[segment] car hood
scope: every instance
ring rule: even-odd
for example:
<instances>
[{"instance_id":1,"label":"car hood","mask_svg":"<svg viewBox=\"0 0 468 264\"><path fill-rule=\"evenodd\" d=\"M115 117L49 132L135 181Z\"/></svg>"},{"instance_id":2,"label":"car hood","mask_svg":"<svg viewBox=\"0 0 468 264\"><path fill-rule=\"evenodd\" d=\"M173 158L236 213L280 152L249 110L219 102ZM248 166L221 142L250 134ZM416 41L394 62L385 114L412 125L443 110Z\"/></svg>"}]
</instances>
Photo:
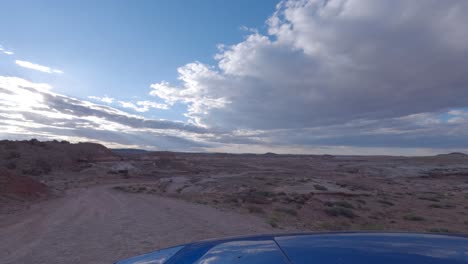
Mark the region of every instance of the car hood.
<instances>
[{"instance_id":1,"label":"car hood","mask_svg":"<svg viewBox=\"0 0 468 264\"><path fill-rule=\"evenodd\" d=\"M447 235L404 233L297 233L293 234L266 235L230 238L215 240L207 240L156 251L146 254L117 262L117 264L197 263L204 264L229 263L265 263L274 264L293 263L297 264L314 263L326 264L337 263L373 263L386 264L395 263L404 264L408 263L415 264L422 263L443 264L468 263L468 237L461 235Z\"/></svg>"}]
</instances>

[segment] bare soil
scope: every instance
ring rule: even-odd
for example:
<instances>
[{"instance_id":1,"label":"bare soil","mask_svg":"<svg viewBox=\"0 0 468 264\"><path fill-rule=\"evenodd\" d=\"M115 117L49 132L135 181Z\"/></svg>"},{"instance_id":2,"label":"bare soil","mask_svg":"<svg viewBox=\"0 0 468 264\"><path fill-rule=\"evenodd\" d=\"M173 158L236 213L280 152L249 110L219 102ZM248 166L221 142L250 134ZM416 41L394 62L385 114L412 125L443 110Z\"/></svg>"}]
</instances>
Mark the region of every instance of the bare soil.
<instances>
[{"instance_id":1,"label":"bare soil","mask_svg":"<svg viewBox=\"0 0 468 264\"><path fill-rule=\"evenodd\" d=\"M140 194L131 194L117 191L108 186L94 186L89 188L80 188L67 191L67 196L33 205L30 209L13 215L3 215L0 220L0 263L10 264L25 263L47 264L58 263L112 263L118 260L162 248L198 240L218 237L257 233L273 232L272 228L257 217L218 210L205 205L196 204L163 197Z\"/></svg>"}]
</instances>

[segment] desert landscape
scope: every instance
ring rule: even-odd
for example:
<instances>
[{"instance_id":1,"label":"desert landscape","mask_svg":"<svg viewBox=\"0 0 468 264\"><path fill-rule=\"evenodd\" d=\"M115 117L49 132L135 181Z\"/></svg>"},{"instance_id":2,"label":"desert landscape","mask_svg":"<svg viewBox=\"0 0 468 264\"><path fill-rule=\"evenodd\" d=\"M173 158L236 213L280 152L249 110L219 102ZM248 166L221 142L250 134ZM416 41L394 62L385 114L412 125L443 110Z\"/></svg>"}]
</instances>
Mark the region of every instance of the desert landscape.
<instances>
[{"instance_id":1,"label":"desert landscape","mask_svg":"<svg viewBox=\"0 0 468 264\"><path fill-rule=\"evenodd\" d=\"M378 156L286 155L270 153L255 154L151 152L142 150L112 149L93 143L72 144L65 141L41 142L33 139L26 141L0 141L0 263L107 263L160 248L203 239L251 234L311 231L350 231L354 230L435 232L440 233L468 233L468 156L460 152L424 157Z\"/></svg>"}]
</instances>

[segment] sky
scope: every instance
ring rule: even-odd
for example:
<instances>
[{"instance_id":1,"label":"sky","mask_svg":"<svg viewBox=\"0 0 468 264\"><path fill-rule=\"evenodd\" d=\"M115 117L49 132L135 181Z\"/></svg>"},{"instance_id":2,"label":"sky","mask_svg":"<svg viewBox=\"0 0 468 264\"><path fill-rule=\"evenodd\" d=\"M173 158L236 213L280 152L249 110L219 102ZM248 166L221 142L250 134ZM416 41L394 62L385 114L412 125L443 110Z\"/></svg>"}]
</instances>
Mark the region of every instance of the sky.
<instances>
[{"instance_id":1,"label":"sky","mask_svg":"<svg viewBox=\"0 0 468 264\"><path fill-rule=\"evenodd\" d=\"M468 23L468 2L463 0L418 0L412 1L390 0L352 0L218 1L214 0L184 1L175 0L141 1L16 1L2 1L0 12L0 138L82 141L92 141L116 148L139 148L155 150L249 153L275 152L280 153L364 155L428 155L457 151L468 152L468 31L464 28Z\"/></svg>"}]
</instances>

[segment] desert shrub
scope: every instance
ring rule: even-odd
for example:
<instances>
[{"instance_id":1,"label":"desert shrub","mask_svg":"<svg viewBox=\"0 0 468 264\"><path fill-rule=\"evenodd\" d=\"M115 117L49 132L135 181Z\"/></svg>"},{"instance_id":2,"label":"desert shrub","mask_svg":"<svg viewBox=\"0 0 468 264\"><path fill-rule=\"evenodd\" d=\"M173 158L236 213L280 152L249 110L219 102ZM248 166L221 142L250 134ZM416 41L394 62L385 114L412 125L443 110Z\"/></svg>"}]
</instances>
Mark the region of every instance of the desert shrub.
<instances>
[{"instance_id":1,"label":"desert shrub","mask_svg":"<svg viewBox=\"0 0 468 264\"><path fill-rule=\"evenodd\" d=\"M431 208L446 209L454 208L457 206L450 204L430 204L429 207Z\"/></svg>"},{"instance_id":2,"label":"desert shrub","mask_svg":"<svg viewBox=\"0 0 468 264\"><path fill-rule=\"evenodd\" d=\"M313 185L316 190L325 191L329 190L328 189L327 187L317 184L315 184Z\"/></svg>"},{"instance_id":3,"label":"desert shrub","mask_svg":"<svg viewBox=\"0 0 468 264\"><path fill-rule=\"evenodd\" d=\"M440 200L444 198L444 195L436 193L434 193L432 194L420 196L419 195L418 199L423 200L431 201L436 202L440 202Z\"/></svg>"},{"instance_id":4,"label":"desert shrub","mask_svg":"<svg viewBox=\"0 0 468 264\"><path fill-rule=\"evenodd\" d=\"M338 201L333 204L336 206L347 208L353 209L355 207L352 204L346 201Z\"/></svg>"},{"instance_id":5,"label":"desert shrub","mask_svg":"<svg viewBox=\"0 0 468 264\"><path fill-rule=\"evenodd\" d=\"M423 200L431 201L436 202L440 202L440 199L435 197L418 197L418 199Z\"/></svg>"},{"instance_id":6,"label":"desert shrub","mask_svg":"<svg viewBox=\"0 0 468 264\"><path fill-rule=\"evenodd\" d=\"M146 191L146 187L140 187L137 189L137 192L140 192L138 193Z\"/></svg>"},{"instance_id":7,"label":"desert shrub","mask_svg":"<svg viewBox=\"0 0 468 264\"><path fill-rule=\"evenodd\" d=\"M36 161L35 164L37 168L38 169L43 173L48 173L52 171L52 167L50 163L42 159L40 159Z\"/></svg>"},{"instance_id":8,"label":"desert shrub","mask_svg":"<svg viewBox=\"0 0 468 264\"><path fill-rule=\"evenodd\" d=\"M15 159L20 158L21 157L20 153L15 151L12 151L8 153L5 157L6 160Z\"/></svg>"},{"instance_id":9,"label":"desert shrub","mask_svg":"<svg viewBox=\"0 0 468 264\"><path fill-rule=\"evenodd\" d=\"M241 200L235 197L230 196L228 197L227 197L223 199L223 203L227 203L229 204L231 203L238 204L239 202Z\"/></svg>"},{"instance_id":10,"label":"desert shrub","mask_svg":"<svg viewBox=\"0 0 468 264\"><path fill-rule=\"evenodd\" d=\"M425 218L421 216L411 215L407 215L403 217L404 220L413 221L424 221L425 219Z\"/></svg>"},{"instance_id":11,"label":"desert shrub","mask_svg":"<svg viewBox=\"0 0 468 264\"><path fill-rule=\"evenodd\" d=\"M264 191L259 191L255 192L255 193L261 196L268 197L274 197L276 194L274 192Z\"/></svg>"},{"instance_id":12,"label":"desert shrub","mask_svg":"<svg viewBox=\"0 0 468 264\"><path fill-rule=\"evenodd\" d=\"M295 209L287 208L275 208L274 210L278 212L279 212L291 215L293 216L297 216L298 214L298 213Z\"/></svg>"},{"instance_id":13,"label":"desert shrub","mask_svg":"<svg viewBox=\"0 0 468 264\"><path fill-rule=\"evenodd\" d=\"M331 207L336 206L345 208L354 209L354 206L350 203L346 201L337 201L335 202L327 201L323 204L329 207Z\"/></svg>"},{"instance_id":14,"label":"desert shrub","mask_svg":"<svg viewBox=\"0 0 468 264\"><path fill-rule=\"evenodd\" d=\"M249 212L250 213L262 214L265 213L263 209L261 207L255 206L248 206L247 209Z\"/></svg>"},{"instance_id":15,"label":"desert shrub","mask_svg":"<svg viewBox=\"0 0 468 264\"><path fill-rule=\"evenodd\" d=\"M365 230L384 230L385 228L382 224L378 223L371 222L367 222L360 225L360 229Z\"/></svg>"},{"instance_id":16,"label":"desert shrub","mask_svg":"<svg viewBox=\"0 0 468 264\"><path fill-rule=\"evenodd\" d=\"M272 202L272 197L276 196L275 195L275 193L266 191L259 191L253 190L255 191L251 191L242 195L242 198L244 201L245 202L257 204L268 204Z\"/></svg>"},{"instance_id":17,"label":"desert shrub","mask_svg":"<svg viewBox=\"0 0 468 264\"><path fill-rule=\"evenodd\" d=\"M125 191L125 187L123 186L116 186L114 187L113 188L113 189L123 191Z\"/></svg>"},{"instance_id":18,"label":"desert shrub","mask_svg":"<svg viewBox=\"0 0 468 264\"><path fill-rule=\"evenodd\" d=\"M341 231L348 230L351 228L350 223L342 221L343 222L334 223L336 222L325 222L320 225L320 228L329 231Z\"/></svg>"},{"instance_id":19,"label":"desert shrub","mask_svg":"<svg viewBox=\"0 0 468 264\"><path fill-rule=\"evenodd\" d=\"M376 201L378 202L385 205L392 206L394 205L394 203L388 200L383 199L381 200Z\"/></svg>"},{"instance_id":20,"label":"desert shrub","mask_svg":"<svg viewBox=\"0 0 468 264\"><path fill-rule=\"evenodd\" d=\"M277 228L278 226L278 220L275 218L269 218L267 221L267 223L271 225L273 228Z\"/></svg>"},{"instance_id":21,"label":"desert shrub","mask_svg":"<svg viewBox=\"0 0 468 264\"><path fill-rule=\"evenodd\" d=\"M427 231L434 233L449 233L450 231L446 228L429 228L431 229L427 229Z\"/></svg>"},{"instance_id":22,"label":"desert shrub","mask_svg":"<svg viewBox=\"0 0 468 264\"><path fill-rule=\"evenodd\" d=\"M352 210L352 209L341 207L336 206L332 207L326 208L324 210L326 214L337 217L338 216L343 216L348 218L352 218L356 217L356 215Z\"/></svg>"}]
</instances>

